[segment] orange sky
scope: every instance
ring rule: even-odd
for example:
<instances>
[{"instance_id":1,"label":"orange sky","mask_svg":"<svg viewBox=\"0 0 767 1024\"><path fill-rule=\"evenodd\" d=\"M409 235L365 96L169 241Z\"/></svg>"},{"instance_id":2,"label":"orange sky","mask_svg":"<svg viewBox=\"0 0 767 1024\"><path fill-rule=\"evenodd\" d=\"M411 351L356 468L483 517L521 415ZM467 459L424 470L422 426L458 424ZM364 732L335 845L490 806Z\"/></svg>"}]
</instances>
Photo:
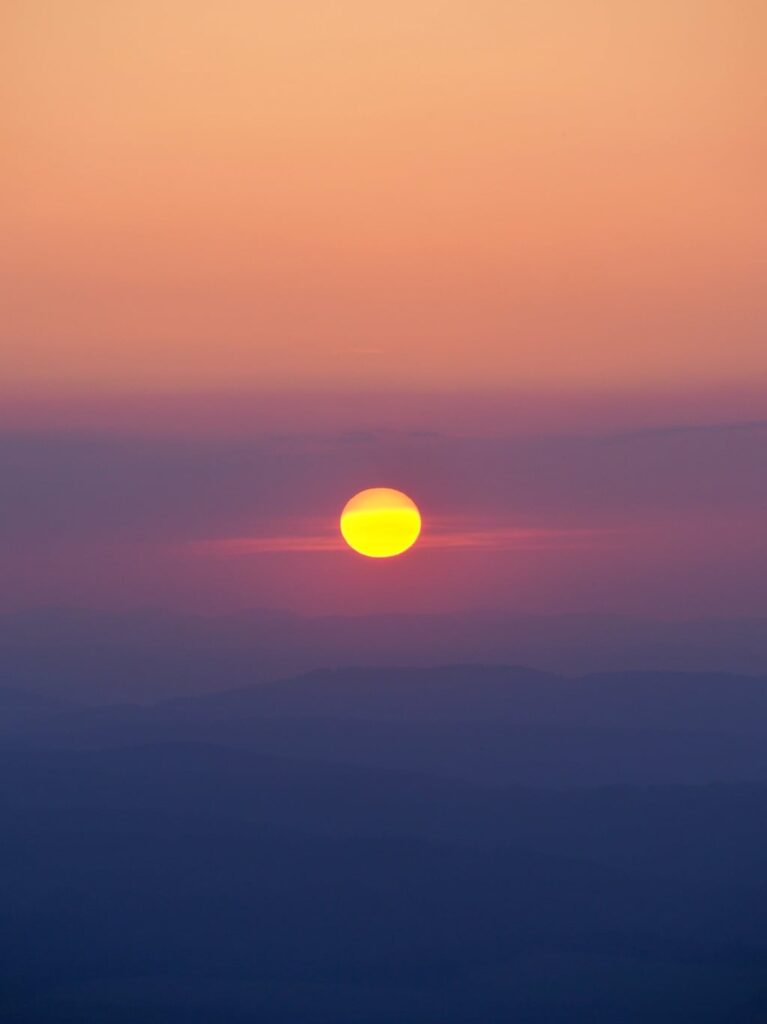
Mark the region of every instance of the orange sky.
<instances>
[{"instance_id":1,"label":"orange sky","mask_svg":"<svg viewBox=\"0 0 767 1024\"><path fill-rule=\"evenodd\" d=\"M764 286L765 38L767 7L761 0L225 0L46 0L7 0L0 15L0 63L9 158L2 163L2 210L0 388L25 391L269 388L588 388L767 383Z\"/></svg>"}]
</instances>

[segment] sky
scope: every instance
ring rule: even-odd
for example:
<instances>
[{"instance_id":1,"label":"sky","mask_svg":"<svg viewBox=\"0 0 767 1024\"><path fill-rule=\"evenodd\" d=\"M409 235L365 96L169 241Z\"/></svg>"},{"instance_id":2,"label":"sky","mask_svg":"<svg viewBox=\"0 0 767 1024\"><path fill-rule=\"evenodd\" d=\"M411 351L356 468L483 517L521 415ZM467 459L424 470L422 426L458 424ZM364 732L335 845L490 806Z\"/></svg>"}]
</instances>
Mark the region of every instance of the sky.
<instances>
[{"instance_id":1,"label":"sky","mask_svg":"<svg viewBox=\"0 0 767 1024\"><path fill-rule=\"evenodd\" d=\"M763 47L767 10L759 0L406 0L292 0L288 2L172 0L8 0L0 14L0 66L6 158L0 167L0 553L0 608L48 604L168 604L216 610L275 605L306 611L477 608L767 615L766 511L767 369L763 179L767 141ZM383 485L407 490L424 511L424 541L408 556L374 567L337 546L336 515L355 489Z\"/></svg>"}]
</instances>

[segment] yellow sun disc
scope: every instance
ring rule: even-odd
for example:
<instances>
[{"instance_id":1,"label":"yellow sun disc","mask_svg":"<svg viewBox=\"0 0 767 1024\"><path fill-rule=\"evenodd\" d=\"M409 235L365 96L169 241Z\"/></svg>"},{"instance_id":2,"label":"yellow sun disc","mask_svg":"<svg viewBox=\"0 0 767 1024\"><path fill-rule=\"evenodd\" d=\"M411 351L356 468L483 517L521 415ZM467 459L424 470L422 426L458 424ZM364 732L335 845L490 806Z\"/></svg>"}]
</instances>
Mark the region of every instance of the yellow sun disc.
<instances>
[{"instance_id":1,"label":"yellow sun disc","mask_svg":"<svg viewBox=\"0 0 767 1024\"><path fill-rule=\"evenodd\" d=\"M402 553L414 544L421 532L421 516L415 503L404 493L390 488L371 488L357 493L348 501L341 514L340 527L344 539L353 550L368 557L383 558Z\"/></svg>"}]
</instances>

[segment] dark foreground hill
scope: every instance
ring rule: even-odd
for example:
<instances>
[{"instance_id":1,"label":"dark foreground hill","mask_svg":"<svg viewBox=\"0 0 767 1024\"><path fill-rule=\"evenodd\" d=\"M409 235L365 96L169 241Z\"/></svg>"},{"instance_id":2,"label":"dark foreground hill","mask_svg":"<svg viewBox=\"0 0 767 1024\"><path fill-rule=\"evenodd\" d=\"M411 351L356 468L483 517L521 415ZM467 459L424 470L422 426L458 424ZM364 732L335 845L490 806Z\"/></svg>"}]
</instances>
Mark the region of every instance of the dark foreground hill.
<instances>
[{"instance_id":1,"label":"dark foreground hill","mask_svg":"<svg viewBox=\"0 0 767 1024\"><path fill-rule=\"evenodd\" d=\"M321 672L278 684L147 707L76 708L9 695L0 749L0 1020L14 1024L209 1024L437 1024L614 1024L762 1024L767 1018L767 795L765 698L762 681L732 676L617 675L566 679L523 669L451 669Z\"/></svg>"}]
</instances>

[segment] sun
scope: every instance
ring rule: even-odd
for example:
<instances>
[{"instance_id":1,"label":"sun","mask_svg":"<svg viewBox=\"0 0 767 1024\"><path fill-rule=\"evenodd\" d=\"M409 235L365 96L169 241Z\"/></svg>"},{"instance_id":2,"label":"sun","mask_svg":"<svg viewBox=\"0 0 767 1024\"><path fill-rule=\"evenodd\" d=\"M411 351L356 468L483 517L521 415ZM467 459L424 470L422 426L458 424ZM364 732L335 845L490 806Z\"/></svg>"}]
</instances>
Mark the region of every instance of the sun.
<instances>
[{"instance_id":1,"label":"sun","mask_svg":"<svg viewBox=\"0 0 767 1024\"><path fill-rule=\"evenodd\" d=\"M417 540L421 530L421 515L415 503L405 494L395 489L379 487L364 490L354 495L345 505L340 518L340 530L347 544L358 553L373 558L384 558L397 555L409 549Z\"/></svg>"}]
</instances>

